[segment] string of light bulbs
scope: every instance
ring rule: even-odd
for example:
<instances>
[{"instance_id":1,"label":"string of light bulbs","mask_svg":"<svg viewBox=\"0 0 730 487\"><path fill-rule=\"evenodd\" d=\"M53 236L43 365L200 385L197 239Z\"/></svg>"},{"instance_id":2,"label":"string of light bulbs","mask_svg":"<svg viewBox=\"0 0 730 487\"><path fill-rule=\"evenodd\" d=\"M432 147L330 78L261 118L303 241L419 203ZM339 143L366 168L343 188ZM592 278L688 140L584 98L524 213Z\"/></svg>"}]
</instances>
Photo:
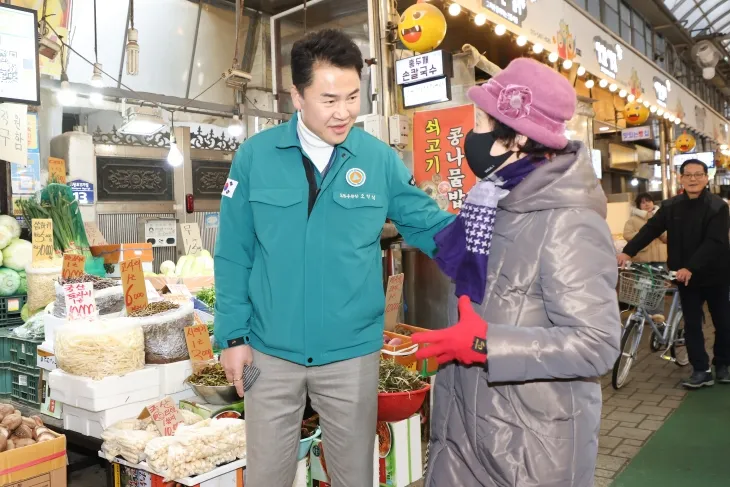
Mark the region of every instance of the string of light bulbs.
<instances>
[{"instance_id":1,"label":"string of light bulbs","mask_svg":"<svg viewBox=\"0 0 730 487\"><path fill-rule=\"evenodd\" d=\"M557 52L548 52L541 43L532 43L523 35L518 35L508 31L505 25L489 21L494 32L498 36L510 35L519 47L528 47L533 57L546 64L552 64L555 69L569 71L575 68L578 82L578 78L584 78L584 87L591 91L597 83L601 89L606 89L631 103L637 101L644 104L653 114L659 112L660 107L653 106L647 101L639 99L627 89L619 86L616 82L595 76L587 72L586 68L570 59L561 59ZM453 2L445 1L443 3L448 13L453 17L459 16L464 10L460 4ZM478 26L483 26L487 24L488 20L485 14L467 11L470 19ZM657 116L662 117L684 128L681 118L662 109Z\"/></svg>"}]
</instances>

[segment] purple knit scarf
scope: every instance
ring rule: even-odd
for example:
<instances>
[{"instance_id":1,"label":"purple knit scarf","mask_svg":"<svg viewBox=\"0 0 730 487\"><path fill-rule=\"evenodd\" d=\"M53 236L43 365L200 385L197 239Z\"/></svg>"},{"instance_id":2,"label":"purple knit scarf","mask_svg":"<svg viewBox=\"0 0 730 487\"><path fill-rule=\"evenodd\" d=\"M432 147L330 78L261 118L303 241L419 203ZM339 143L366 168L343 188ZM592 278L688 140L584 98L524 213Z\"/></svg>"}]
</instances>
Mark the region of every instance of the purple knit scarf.
<instances>
[{"instance_id":1,"label":"purple knit scarf","mask_svg":"<svg viewBox=\"0 0 730 487\"><path fill-rule=\"evenodd\" d=\"M458 216L452 223L436 234L435 241L438 250L434 259L444 273L456 282L456 296L468 295L473 302L481 304L486 290L488 261L498 202L503 198L528 175L544 161L526 157L505 167L486 179L479 181L469 192Z\"/></svg>"}]
</instances>

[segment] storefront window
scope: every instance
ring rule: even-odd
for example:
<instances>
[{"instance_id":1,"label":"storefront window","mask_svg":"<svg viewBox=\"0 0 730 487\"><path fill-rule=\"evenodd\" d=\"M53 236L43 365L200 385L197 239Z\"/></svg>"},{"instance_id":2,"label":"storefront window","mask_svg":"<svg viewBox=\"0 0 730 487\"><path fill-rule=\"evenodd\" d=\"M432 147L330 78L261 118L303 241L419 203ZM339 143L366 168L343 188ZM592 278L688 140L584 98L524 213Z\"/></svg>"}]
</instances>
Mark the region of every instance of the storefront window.
<instances>
[{"instance_id":1,"label":"storefront window","mask_svg":"<svg viewBox=\"0 0 730 487\"><path fill-rule=\"evenodd\" d=\"M604 18L603 22L609 29L618 34L620 34L620 27L619 16L617 6L615 8L609 5L610 4L610 0L604 4Z\"/></svg>"},{"instance_id":2,"label":"storefront window","mask_svg":"<svg viewBox=\"0 0 730 487\"><path fill-rule=\"evenodd\" d=\"M586 4L586 8L591 15L595 18L600 21L601 19L601 9L600 0L587 0Z\"/></svg>"}]
</instances>

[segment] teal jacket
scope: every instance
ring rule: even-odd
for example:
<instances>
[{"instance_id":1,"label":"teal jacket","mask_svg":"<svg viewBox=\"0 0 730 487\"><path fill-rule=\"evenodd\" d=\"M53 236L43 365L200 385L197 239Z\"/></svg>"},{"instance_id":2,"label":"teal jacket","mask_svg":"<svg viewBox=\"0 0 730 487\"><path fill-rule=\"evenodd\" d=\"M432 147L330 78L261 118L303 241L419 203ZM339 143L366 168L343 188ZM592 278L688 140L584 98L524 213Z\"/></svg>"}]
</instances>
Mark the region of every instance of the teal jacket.
<instances>
[{"instance_id":1,"label":"teal jacket","mask_svg":"<svg viewBox=\"0 0 730 487\"><path fill-rule=\"evenodd\" d=\"M290 121L251 137L237 150L221 201L220 224L215 254L215 276L216 298L214 331L217 343L224 348L248 343L258 351L302 365L315 366L358 357L381 350L385 303L380 238L385 219L390 218L408 243L431 255L435 252L434 235L454 219L453 215L441 210L429 196L413 185L412 175L390 147L357 127L353 128L344 142L335 148L330 168L323 181L309 161L304 159L296 128L297 120L295 115Z\"/></svg>"}]
</instances>

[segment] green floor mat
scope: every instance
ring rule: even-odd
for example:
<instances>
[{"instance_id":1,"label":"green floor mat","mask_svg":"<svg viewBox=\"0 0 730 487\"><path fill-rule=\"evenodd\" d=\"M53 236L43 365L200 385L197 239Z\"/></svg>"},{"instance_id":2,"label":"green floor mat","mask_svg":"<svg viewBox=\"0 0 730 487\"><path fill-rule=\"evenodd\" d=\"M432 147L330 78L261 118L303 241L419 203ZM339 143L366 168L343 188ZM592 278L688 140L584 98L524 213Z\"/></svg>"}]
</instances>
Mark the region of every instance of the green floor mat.
<instances>
[{"instance_id":1,"label":"green floor mat","mask_svg":"<svg viewBox=\"0 0 730 487\"><path fill-rule=\"evenodd\" d=\"M727 487L730 483L730 385L717 384L713 387L689 392L679 408L640 451L637 455L611 485L611 487L646 487L650 486L673 487L699 486L704 487Z\"/></svg>"}]
</instances>

